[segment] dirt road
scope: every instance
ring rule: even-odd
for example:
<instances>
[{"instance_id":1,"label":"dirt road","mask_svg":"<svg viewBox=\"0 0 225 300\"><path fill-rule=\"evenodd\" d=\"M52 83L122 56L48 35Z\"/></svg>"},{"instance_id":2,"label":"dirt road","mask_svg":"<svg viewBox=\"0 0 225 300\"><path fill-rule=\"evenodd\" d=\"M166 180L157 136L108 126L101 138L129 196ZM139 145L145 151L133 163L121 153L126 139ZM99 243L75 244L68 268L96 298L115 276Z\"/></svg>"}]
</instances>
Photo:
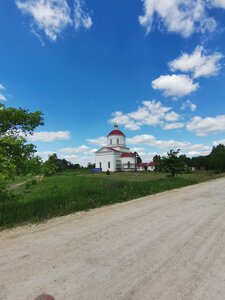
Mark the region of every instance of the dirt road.
<instances>
[{"instance_id":1,"label":"dirt road","mask_svg":"<svg viewBox=\"0 0 225 300\"><path fill-rule=\"evenodd\" d=\"M201 184L146 197L126 203L119 204L52 220L46 223L36 226L18 228L12 231L0 232L0 300L32 300L37 295L44 291L51 293L59 300L108 299L150 299L179 300L184 299L225 300L225 179L219 179Z\"/></svg>"}]
</instances>

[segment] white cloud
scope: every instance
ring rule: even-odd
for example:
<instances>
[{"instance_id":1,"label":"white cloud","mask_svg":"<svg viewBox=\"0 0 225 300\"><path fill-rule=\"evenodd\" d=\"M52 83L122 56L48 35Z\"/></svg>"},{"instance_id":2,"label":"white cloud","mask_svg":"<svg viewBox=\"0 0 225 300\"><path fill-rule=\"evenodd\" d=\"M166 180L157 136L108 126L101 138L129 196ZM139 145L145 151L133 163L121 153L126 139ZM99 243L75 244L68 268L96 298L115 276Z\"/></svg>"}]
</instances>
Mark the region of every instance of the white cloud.
<instances>
[{"instance_id":1,"label":"white cloud","mask_svg":"<svg viewBox=\"0 0 225 300\"><path fill-rule=\"evenodd\" d=\"M164 151L168 151L171 149L181 149L182 153L188 155L188 156L205 155L209 154L211 150L211 146L206 145L202 144L193 144L187 141L164 140L157 140L154 136L146 134L141 134L143 135L138 135L127 139L127 143L131 145L134 145L141 146L142 149L144 144L145 145L150 146L154 148L163 149ZM154 152L148 154L152 157L157 154L163 155L159 152ZM144 152L148 153L144 147L143 152Z\"/></svg>"},{"instance_id":2,"label":"white cloud","mask_svg":"<svg viewBox=\"0 0 225 300\"><path fill-rule=\"evenodd\" d=\"M225 139L220 140L214 141L213 142L213 146L217 146L217 145L221 144L225 145Z\"/></svg>"},{"instance_id":3,"label":"white cloud","mask_svg":"<svg viewBox=\"0 0 225 300\"><path fill-rule=\"evenodd\" d=\"M187 100L187 101L183 103L180 109L182 110L189 109L193 112L197 109L197 105L193 103L189 100Z\"/></svg>"},{"instance_id":4,"label":"white cloud","mask_svg":"<svg viewBox=\"0 0 225 300\"><path fill-rule=\"evenodd\" d=\"M174 123L168 124L163 127L163 129L168 130L174 129L178 129L184 127L184 124L180 122L176 122Z\"/></svg>"},{"instance_id":5,"label":"white cloud","mask_svg":"<svg viewBox=\"0 0 225 300\"><path fill-rule=\"evenodd\" d=\"M132 116L129 115L131 114L124 114L121 112L117 111L112 114L112 119L110 119L110 123L115 124L113 123L117 123L119 125L124 125L125 127L126 128L130 130L136 130L140 129L140 124L139 124L133 120L132 121ZM138 116L140 113L140 116L146 112L137 111L139 112L134 112L133 114L137 113Z\"/></svg>"},{"instance_id":6,"label":"white cloud","mask_svg":"<svg viewBox=\"0 0 225 300\"><path fill-rule=\"evenodd\" d=\"M186 126L189 131L193 132L198 136L206 136L210 134L214 134L218 133L225 132L225 115L218 115L220 116L213 117L209 117L203 118L199 116L195 116Z\"/></svg>"},{"instance_id":7,"label":"white cloud","mask_svg":"<svg viewBox=\"0 0 225 300\"><path fill-rule=\"evenodd\" d=\"M5 96L1 93L0 94L0 101L6 101L7 100Z\"/></svg>"},{"instance_id":8,"label":"white cloud","mask_svg":"<svg viewBox=\"0 0 225 300\"><path fill-rule=\"evenodd\" d=\"M89 29L93 24L92 20L89 14L89 13L84 10L84 1L82 0L75 0L74 3L75 7L74 8L74 26L76 30L78 30L82 27Z\"/></svg>"},{"instance_id":9,"label":"white cloud","mask_svg":"<svg viewBox=\"0 0 225 300\"><path fill-rule=\"evenodd\" d=\"M25 14L32 16L33 20L33 24L35 24L39 30L43 30L48 38L53 41L56 41L57 38L61 33L64 28L73 23L70 17L70 9L68 5L66 0L56 0L58 1L52 0L17 0L16 3L17 7Z\"/></svg>"},{"instance_id":10,"label":"white cloud","mask_svg":"<svg viewBox=\"0 0 225 300\"><path fill-rule=\"evenodd\" d=\"M171 107L163 106L161 102L153 101L143 101L142 104L136 111L124 114L121 112L114 112L111 119L108 121L112 124L116 123L119 125L124 125L125 128L131 130L136 130L140 129L142 125L154 126L159 125L163 127L165 124L165 122L174 122L180 120L180 115L173 111Z\"/></svg>"},{"instance_id":11,"label":"white cloud","mask_svg":"<svg viewBox=\"0 0 225 300\"><path fill-rule=\"evenodd\" d=\"M174 122L180 119L180 115L175 112L172 111L172 112L167 113L165 116L165 120L169 122Z\"/></svg>"},{"instance_id":12,"label":"white cloud","mask_svg":"<svg viewBox=\"0 0 225 300\"><path fill-rule=\"evenodd\" d=\"M87 146L85 145L80 146L75 148L69 147L60 149L59 152L64 153L71 154L75 154L82 153L87 155L95 153L98 150L96 149L91 149Z\"/></svg>"},{"instance_id":13,"label":"white cloud","mask_svg":"<svg viewBox=\"0 0 225 300\"><path fill-rule=\"evenodd\" d=\"M212 53L214 54L208 55L206 54L206 50L201 46L197 46L192 54L189 54L191 55L185 53L176 59L170 62L169 61L169 66L172 71L174 71L178 70L184 72L192 72L195 79L196 78L203 76L208 77L217 75L221 67L219 62L223 57L222 53L216 52Z\"/></svg>"},{"instance_id":14,"label":"white cloud","mask_svg":"<svg viewBox=\"0 0 225 300\"><path fill-rule=\"evenodd\" d=\"M191 144L188 142L182 142L171 140L157 140L154 136L146 134L142 134L144 135L138 135L127 139L127 143L131 145L141 145L145 144L156 147L161 149L166 148L170 149L173 148L184 148Z\"/></svg>"},{"instance_id":15,"label":"white cloud","mask_svg":"<svg viewBox=\"0 0 225 300\"><path fill-rule=\"evenodd\" d=\"M175 98L177 98L185 96L195 91L199 88L199 84L198 83L194 83L192 79L189 76L185 75L178 75L172 74L174 75L162 75L158 78L152 81L152 85L153 89L159 90L163 91L165 96L171 96Z\"/></svg>"},{"instance_id":16,"label":"white cloud","mask_svg":"<svg viewBox=\"0 0 225 300\"><path fill-rule=\"evenodd\" d=\"M1 83L0 86L0 90L5 90L5 88Z\"/></svg>"},{"instance_id":17,"label":"white cloud","mask_svg":"<svg viewBox=\"0 0 225 300\"><path fill-rule=\"evenodd\" d=\"M225 0L211 0L211 4L216 7L225 9Z\"/></svg>"},{"instance_id":18,"label":"white cloud","mask_svg":"<svg viewBox=\"0 0 225 300\"><path fill-rule=\"evenodd\" d=\"M95 139L86 139L86 140L88 143L100 146L105 146L107 143L107 138L103 136L101 137L99 137Z\"/></svg>"},{"instance_id":19,"label":"white cloud","mask_svg":"<svg viewBox=\"0 0 225 300\"><path fill-rule=\"evenodd\" d=\"M65 153L76 153L83 152L89 150L89 147L84 145L80 146L76 148L69 147L60 149L59 151Z\"/></svg>"},{"instance_id":20,"label":"white cloud","mask_svg":"<svg viewBox=\"0 0 225 300\"><path fill-rule=\"evenodd\" d=\"M142 0L144 8L144 15L139 17L139 23L146 28L148 34L153 28L154 23L163 24L166 29L170 32L174 32L179 34L185 37L189 37L195 32L203 32L207 31L211 32L215 30L217 24L214 18L208 16L206 12L206 7L209 8L208 1L198 0ZM219 0L215 1L220 3L225 1Z\"/></svg>"},{"instance_id":21,"label":"white cloud","mask_svg":"<svg viewBox=\"0 0 225 300\"><path fill-rule=\"evenodd\" d=\"M25 138L29 141L35 142L36 141L47 142L51 142L57 140L66 140L70 139L70 132L68 131L59 131L53 132L43 131L41 132L34 132L33 135L29 135Z\"/></svg>"},{"instance_id":22,"label":"white cloud","mask_svg":"<svg viewBox=\"0 0 225 300\"><path fill-rule=\"evenodd\" d=\"M56 152L53 151L37 151L36 153L35 151L35 156L37 156L41 157L42 160L45 161L49 158L48 157L54 153Z\"/></svg>"}]
</instances>

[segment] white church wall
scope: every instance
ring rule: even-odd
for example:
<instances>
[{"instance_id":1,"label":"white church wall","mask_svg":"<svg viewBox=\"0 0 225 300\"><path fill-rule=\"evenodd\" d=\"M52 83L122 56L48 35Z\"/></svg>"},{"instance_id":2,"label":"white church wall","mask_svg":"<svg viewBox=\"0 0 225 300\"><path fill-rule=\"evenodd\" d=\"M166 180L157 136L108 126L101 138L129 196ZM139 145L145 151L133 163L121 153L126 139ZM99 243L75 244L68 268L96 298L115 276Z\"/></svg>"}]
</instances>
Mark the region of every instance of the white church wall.
<instances>
[{"instance_id":1,"label":"white church wall","mask_svg":"<svg viewBox=\"0 0 225 300\"><path fill-rule=\"evenodd\" d=\"M116 162L115 160L115 156L113 152L109 153L101 153L101 152L98 154L96 154L95 164L96 168L102 168L102 171L105 172L108 170L113 172L114 171L116 170L116 165L115 167Z\"/></svg>"}]
</instances>

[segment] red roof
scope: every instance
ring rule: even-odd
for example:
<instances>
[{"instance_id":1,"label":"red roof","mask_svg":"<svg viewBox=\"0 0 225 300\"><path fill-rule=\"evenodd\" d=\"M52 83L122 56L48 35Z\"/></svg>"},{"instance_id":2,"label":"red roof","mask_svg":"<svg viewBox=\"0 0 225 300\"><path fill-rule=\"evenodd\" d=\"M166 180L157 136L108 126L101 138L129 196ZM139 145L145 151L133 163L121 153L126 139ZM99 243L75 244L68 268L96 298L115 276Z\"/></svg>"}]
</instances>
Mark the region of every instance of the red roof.
<instances>
[{"instance_id":1,"label":"red roof","mask_svg":"<svg viewBox=\"0 0 225 300\"><path fill-rule=\"evenodd\" d=\"M121 135L125 137L125 136L120 130L116 129L114 130L112 130L108 135L108 136L115 135Z\"/></svg>"},{"instance_id":2,"label":"red roof","mask_svg":"<svg viewBox=\"0 0 225 300\"><path fill-rule=\"evenodd\" d=\"M136 155L133 153L124 153L120 156L123 157L133 157Z\"/></svg>"}]
</instances>

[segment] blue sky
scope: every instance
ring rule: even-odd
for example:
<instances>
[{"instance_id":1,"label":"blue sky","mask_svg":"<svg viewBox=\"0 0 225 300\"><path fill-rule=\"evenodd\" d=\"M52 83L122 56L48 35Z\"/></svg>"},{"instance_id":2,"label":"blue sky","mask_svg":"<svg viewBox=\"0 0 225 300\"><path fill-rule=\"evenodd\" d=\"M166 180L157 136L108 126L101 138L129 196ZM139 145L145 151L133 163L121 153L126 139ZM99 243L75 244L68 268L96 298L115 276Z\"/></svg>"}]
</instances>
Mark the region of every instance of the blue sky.
<instances>
[{"instance_id":1,"label":"blue sky","mask_svg":"<svg viewBox=\"0 0 225 300\"><path fill-rule=\"evenodd\" d=\"M183 153L192 156L208 153L212 147L220 142L225 144L225 105L224 100L225 84L225 0L131 0L110 0L104 1L82 0L2 0L0 4L0 101L7 106L23 107L33 111L40 110L44 113L45 126L39 127L33 137L28 138L37 146L38 154L45 159L50 152L56 152L59 156L84 165L94 160L94 151L106 142L104 138L116 122L128 138L128 144L133 150L137 150L145 161L150 160L155 153L162 154L171 149L180 148Z\"/></svg>"}]
</instances>

